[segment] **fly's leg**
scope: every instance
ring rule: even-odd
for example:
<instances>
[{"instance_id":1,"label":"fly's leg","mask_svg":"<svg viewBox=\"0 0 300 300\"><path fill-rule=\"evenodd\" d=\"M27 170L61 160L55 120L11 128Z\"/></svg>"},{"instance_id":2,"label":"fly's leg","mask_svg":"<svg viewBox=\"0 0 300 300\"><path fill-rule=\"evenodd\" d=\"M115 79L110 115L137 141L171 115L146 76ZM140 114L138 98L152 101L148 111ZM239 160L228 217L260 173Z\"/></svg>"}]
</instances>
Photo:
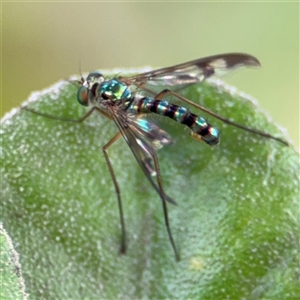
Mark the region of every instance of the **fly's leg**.
<instances>
[{"instance_id":1,"label":"fly's leg","mask_svg":"<svg viewBox=\"0 0 300 300\"><path fill-rule=\"evenodd\" d=\"M215 118L220 120L226 124L231 125L236 127L254 134L256 134L266 138L275 140L287 146L289 145L288 142L283 139L274 136L268 133L254 129L246 127L246 126L239 124L221 116L209 110L202 106L197 104L178 94L170 90L166 89L156 95L155 98L157 100L161 100L168 95L172 95L177 98L184 102L185 102L194 107L201 110Z\"/></svg>"},{"instance_id":2,"label":"fly's leg","mask_svg":"<svg viewBox=\"0 0 300 300\"><path fill-rule=\"evenodd\" d=\"M174 252L175 258L177 262L180 261L180 256L177 250L176 245L174 241L169 222L169 219L167 207L167 202L165 198L165 195L162 184L162 180L159 165L158 160L155 149L153 149L153 158L156 171L157 181L159 188L161 192L160 195L161 195L163 208L165 223L169 238L171 244Z\"/></svg>"},{"instance_id":3,"label":"fly's leg","mask_svg":"<svg viewBox=\"0 0 300 300\"><path fill-rule=\"evenodd\" d=\"M104 111L97 107L93 107L82 117L78 119L73 119L55 116L50 114L44 113L39 112L33 109L26 107L22 107L22 110L25 110L40 116L50 119L52 119L60 121L76 123L80 123L84 121L86 119L95 111L97 111L102 114L106 117L110 119L112 119L111 116Z\"/></svg>"},{"instance_id":4,"label":"fly's leg","mask_svg":"<svg viewBox=\"0 0 300 300\"><path fill-rule=\"evenodd\" d=\"M121 200L120 191L113 169L108 156L107 152L106 152L109 147L110 146L121 137L121 133L119 131L102 149L107 164L114 184L117 195L119 210L120 214L121 232L122 233L121 242L120 252L125 254L126 250L126 236L125 225ZM110 115L100 109L101 108L95 107L91 108L84 116L78 119L72 119L54 116L46 113L39 112L27 107L21 108L37 115L45 117L51 119L67 122L80 123L86 119L95 111L97 111L105 116L110 119L113 119Z\"/></svg>"},{"instance_id":5,"label":"fly's leg","mask_svg":"<svg viewBox=\"0 0 300 300\"><path fill-rule=\"evenodd\" d=\"M108 148L122 136L120 132L118 132L107 144L103 146L102 151L103 151L106 162L109 169L110 174L114 184L115 189L117 196L119 211L120 215L121 233L121 242L120 253L124 254L125 252L126 254L126 234L124 217L123 212L121 197L120 190L113 170L107 151Z\"/></svg>"}]
</instances>

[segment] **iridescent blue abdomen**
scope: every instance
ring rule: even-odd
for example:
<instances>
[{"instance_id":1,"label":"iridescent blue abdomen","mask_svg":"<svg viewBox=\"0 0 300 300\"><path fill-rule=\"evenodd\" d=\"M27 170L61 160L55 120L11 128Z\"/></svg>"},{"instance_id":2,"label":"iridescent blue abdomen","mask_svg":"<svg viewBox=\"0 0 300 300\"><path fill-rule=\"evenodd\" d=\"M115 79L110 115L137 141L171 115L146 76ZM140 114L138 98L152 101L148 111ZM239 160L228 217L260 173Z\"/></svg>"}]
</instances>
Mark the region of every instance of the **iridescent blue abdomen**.
<instances>
[{"instance_id":1,"label":"iridescent blue abdomen","mask_svg":"<svg viewBox=\"0 0 300 300\"><path fill-rule=\"evenodd\" d=\"M132 103L130 109L134 110L138 113L155 113L164 116L168 117L179 123L183 124L189 127L192 131L192 136L197 139L201 139L202 140L209 145L217 145L219 142L219 131L215 128L210 125L205 119L194 114L184 107L178 106L163 100L157 100L148 97L144 97Z\"/></svg>"}]
</instances>

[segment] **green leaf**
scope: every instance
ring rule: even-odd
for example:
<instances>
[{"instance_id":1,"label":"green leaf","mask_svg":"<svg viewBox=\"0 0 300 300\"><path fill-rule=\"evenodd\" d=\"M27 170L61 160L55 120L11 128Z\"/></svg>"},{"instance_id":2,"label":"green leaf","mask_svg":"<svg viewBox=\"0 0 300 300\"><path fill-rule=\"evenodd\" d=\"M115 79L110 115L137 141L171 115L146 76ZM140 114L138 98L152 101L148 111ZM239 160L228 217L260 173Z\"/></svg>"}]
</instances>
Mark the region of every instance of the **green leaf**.
<instances>
[{"instance_id":1,"label":"green leaf","mask_svg":"<svg viewBox=\"0 0 300 300\"><path fill-rule=\"evenodd\" d=\"M1 248L0 257L0 280L1 284L0 295L0 299L7 300L15 300L24 299L26 300L28 295L25 293L25 289L24 280L22 276L21 266L19 262L19 256L14 248L11 240L0 222L0 250Z\"/></svg>"},{"instance_id":2,"label":"green leaf","mask_svg":"<svg viewBox=\"0 0 300 300\"><path fill-rule=\"evenodd\" d=\"M178 202L178 206L168 205L171 227L176 245L180 249L181 261L176 263L164 224L161 200L144 176L126 143L122 139L111 146L108 151L121 190L126 224L128 248L125 255L119 254L120 238L119 215L114 187L101 149L117 131L116 124L100 115L94 114L82 123L74 124L45 118L23 110L16 110L4 118L1 131L2 147L2 204L1 219L9 232L20 255L27 290L33 299L166 299L294 299L299 297L299 156L295 149L224 124L208 116L209 121L221 130L221 144L213 148L192 139L182 126L166 118L155 118L162 128L170 132L176 143L161 149L158 153L165 191ZM265 131L284 138L283 134L257 107L249 97L236 93L235 89L213 82L187 88L183 95L223 116L247 126ZM76 102L76 87L68 82L60 82L47 90L32 94L28 106L38 111L62 117L79 118L87 110ZM194 113L207 117L204 113L191 109Z\"/></svg>"}]
</instances>

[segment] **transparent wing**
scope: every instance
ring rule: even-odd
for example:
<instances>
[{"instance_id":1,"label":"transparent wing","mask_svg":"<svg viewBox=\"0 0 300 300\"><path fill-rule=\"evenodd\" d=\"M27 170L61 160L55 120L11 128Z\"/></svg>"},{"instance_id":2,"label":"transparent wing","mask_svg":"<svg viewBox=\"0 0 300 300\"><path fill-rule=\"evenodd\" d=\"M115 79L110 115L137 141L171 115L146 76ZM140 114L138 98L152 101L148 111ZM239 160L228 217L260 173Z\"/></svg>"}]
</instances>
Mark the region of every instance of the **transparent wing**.
<instances>
[{"instance_id":1,"label":"transparent wing","mask_svg":"<svg viewBox=\"0 0 300 300\"><path fill-rule=\"evenodd\" d=\"M172 143L171 137L164 131L151 121L131 115L118 108L117 106L109 107L108 108L123 137L129 146L140 166L151 184L163 200L165 200L173 204L177 203L170 197L164 193L164 191L160 190L157 184L157 171L154 166L153 162L157 150L168 144Z\"/></svg>"},{"instance_id":2,"label":"transparent wing","mask_svg":"<svg viewBox=\"0 0 300 300\"><path fill-rule=\"evenodd\" d=\"M159 69L143 73L130 77L120 79L128 84L133 84L137 85L144 84L158 86L164 85L173 86L184 84L199 83L212 76L220 77L240 67L259 67L260 65L259 61L254 57L250 55L241 53L226 53L228 54L223 54L202 58L173 66Z\"/></svg>"}]
</instances>

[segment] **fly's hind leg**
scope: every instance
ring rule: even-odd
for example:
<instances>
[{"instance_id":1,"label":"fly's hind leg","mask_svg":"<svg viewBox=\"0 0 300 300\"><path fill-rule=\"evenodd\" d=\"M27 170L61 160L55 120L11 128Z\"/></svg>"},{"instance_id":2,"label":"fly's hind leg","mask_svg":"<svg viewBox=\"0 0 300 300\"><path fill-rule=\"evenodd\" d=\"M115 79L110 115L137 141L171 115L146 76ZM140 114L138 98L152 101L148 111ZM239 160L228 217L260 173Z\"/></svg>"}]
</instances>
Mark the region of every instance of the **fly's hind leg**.
<instances>
[{"instance_id":1,"label":"fly's hind leg","mask_svg":"<svg viewBox=\"0 0 300 300\"><path fill-rule=\"evenodd\" d=\"M168 95L171 95L192 106L214 117L215 118L220 120L226 124L231 125L236 127L254 134L262 136L262 137L275 140L287 146L289 145L287 141L281 138L279 138L268 133L239 124L221 116L202 106L184 97L177 93L167 89L165 89L156 95L155 98L157 100L161 100Z\"/></svg>"},{"instance_id":2,"label":"fly's hind leg","mask_svg":"<svg viewBox=\"0 0 300 300\"><path fill-rule=\"evenodd\" d=\"M168 211L167 206L167 200L165 199L165 195L162 184L162 180L160 170L157 156L155 151L153 148L153 158L156 171L157 175L157 181L159 188L159 189L161 192L160 194L162 201L164 215L165 223L167 231L171 245L172 246L176 261L179 262L180 260L180 256L175 243L170 226L169 221Z\"/></svg>"}]
</instances>

